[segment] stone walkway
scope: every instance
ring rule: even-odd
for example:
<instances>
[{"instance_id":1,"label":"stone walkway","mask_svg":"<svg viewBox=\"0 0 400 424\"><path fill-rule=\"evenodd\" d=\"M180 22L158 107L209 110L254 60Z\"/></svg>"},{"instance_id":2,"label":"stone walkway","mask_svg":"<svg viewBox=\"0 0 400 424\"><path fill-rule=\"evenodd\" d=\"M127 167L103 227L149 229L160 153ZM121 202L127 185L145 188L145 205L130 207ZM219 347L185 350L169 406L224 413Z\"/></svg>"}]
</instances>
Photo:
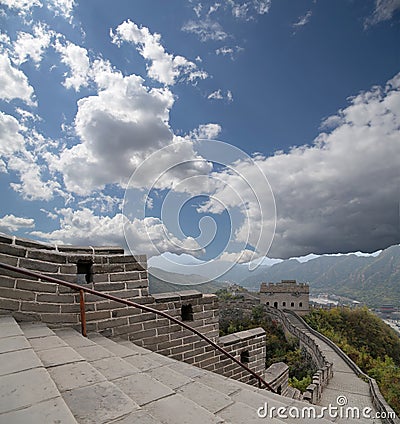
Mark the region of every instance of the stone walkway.
<instances>
[{"instance_id":1,"label":"stone walkway","mask_svg":"<svg viewBox=\"0 0 400 424\"><path fill-rule=\"evenodd\" d=\"M259 418L256 410L268 404L268 410L293 407L299 409L311 406L296 400L280 396L157 354L126 341L116 342L94 333L88 339L71 329L51 330L44 324L17 323L12 317L0 317L0 424L134 424L259 424L267 422L277 423L336 423L345 421L318 419L278 418ZM317 405L316 409L319 414L321 410Z\"/></svg>"},{"instance_id":2,"label":"stone walkway","mask_svg":"<svg viewBox=\"0 0 400 424\"><path fill-rule=\"evenodd\" d=\"M358 377L345 361L324 341L313 334L308 329L301 321L291 314L287 313L286 315L290 322L295 325L310 336L317 344L329 362L333 362L333 377L330 381L327 387L323 390L319 405L325 407L329 407L329 405L338 406L345 401L343 411L346 407L359 407L362 415L363 408L371 408L371 418L362 418L350 420L359 423L364 423L368 424L381 423L381 420L374 418L376 412L373 406L369 391L369 384Z\"/></svg>"}]
</instances>

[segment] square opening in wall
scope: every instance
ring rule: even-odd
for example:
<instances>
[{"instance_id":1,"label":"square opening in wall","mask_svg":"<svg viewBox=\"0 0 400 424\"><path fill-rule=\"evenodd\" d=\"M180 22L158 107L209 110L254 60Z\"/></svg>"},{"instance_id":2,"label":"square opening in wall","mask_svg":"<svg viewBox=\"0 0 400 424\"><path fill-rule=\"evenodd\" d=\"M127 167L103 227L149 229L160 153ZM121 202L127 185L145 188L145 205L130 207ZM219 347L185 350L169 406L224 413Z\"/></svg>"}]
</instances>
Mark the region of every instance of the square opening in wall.
<instances>
[{"instance_id":1,"label":"square opening in wall","mask_svg":"<svg viewBox=\"0 0 400 424\"><path fill-rule=\"evenodd\" d=\"M88 284L92 282L92 262L90 261L78 261L77 266L77 283L80 284Z\"/></svg>"},{"instance_id":2,"label":"square opening in wall","mask_svg":"<svg viewBox=\"0 0 400 424\"><path fill-rule=\"evenodd\" d=\"M191 304L186 304L188 305L182 305L181 310L181 317L182 321L193 321L193 309Z\"/></svg>"}]
</instances>

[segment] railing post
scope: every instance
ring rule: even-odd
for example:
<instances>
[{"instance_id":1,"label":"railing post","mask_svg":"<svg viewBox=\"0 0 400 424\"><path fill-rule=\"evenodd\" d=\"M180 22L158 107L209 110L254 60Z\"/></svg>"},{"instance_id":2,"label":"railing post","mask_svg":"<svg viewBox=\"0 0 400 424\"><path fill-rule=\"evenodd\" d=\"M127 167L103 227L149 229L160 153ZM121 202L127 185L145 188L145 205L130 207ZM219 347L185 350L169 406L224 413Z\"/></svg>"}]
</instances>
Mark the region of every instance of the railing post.
<instances>
[{"instance_id":1,"label":"railing post","mask_svg":"<svg viewBox=\"0 0 400 424\"><path fill-rule=\"evenodd\" d=\"M81 328L82 336L87 337L86 326L85 304L85 300L84 296L85 296L84 292L82 289L79 291L80 295L80 308Z\"/></svg>"}]
</instances>

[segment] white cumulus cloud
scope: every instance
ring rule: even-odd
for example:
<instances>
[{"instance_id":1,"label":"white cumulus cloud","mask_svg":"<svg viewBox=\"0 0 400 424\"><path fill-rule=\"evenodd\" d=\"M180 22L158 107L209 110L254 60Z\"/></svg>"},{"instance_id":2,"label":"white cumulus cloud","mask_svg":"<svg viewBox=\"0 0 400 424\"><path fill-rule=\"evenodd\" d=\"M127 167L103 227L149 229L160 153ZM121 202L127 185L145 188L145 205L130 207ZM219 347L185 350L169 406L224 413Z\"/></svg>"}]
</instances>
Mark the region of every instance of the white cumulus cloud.
<instances>
[{"instance_id":1,"label":"white cumulus cloud","mask_svg":"<svg viewBox=\"0 0 400 424\"><path fill-rule=\"evenodd\" d=\"M33 228L35 226L35 222L33 218L28 218L18 217L12 214L8 214L0 218L0 230L1 232L10 234L15 232L21 229Z\"/></svg>"},{"instance_id":2,"label":"white cumulus cloud","mask_svg":"<svg viewBox=\"0 0 400 424\"><path fill-rule=\"evenodd\" d=\"M400 73L383 88L375 87L352 98L349 105L338 112L337 119L328 119L336 125L327 132L321 132L313 144L293 148L287 153L278 153L271 157L258 156L253 159L267 177L274 193L277 210L277 224L275 236L269 256L285 258L315 253L360 251L371 252L398 243L400 232L399 224L400 148ZM251 193L234 174L226 172L219 176L245 198L249 199L247 209L251 228L271 227L273 222L256 215L256 204L251 199ZM240 161L235 168L237 172L250 178L254 166ZM228 206L232 197L225 188L214 195ZM245 239L245 231L237 231L238 240ZM261 190L256 180L252 188L256 194ZM260 196L257 201L265 202Z\"/></svg>"},{"instance_id":3,"label":"white cumulus cloud","mask_svg":"<svg viewBox=\"0 0 400 424\"><path fill-rule=\"evenodd\" d=\"M27 76L20 70L13 66L7 53L5 52L0 53L0 98L7 101L10 101L14 99L20 99L30 105L34 105L32 98L34 92L33 87L29 84Z\"/></svg>"},{"instance_id":4,"label":"white cumulus cloud","mask_svg":"<svg viewBox=\"0 0 400 424\"><path fill-rule=\"evenodd\" d=\"M116 28L115 33L111 32L112 38L114 43L119 44L123 41L132 43L136 45L140 54L151 63L147 69L149 77L164 84L171 85L175 84L178 78L184 78L192 82L198 79L206 79L207 73L198 69L196 64L179 55L175 56L166 52L161 43L161 35L156 33L151 33L147 27L139 26L128 19Z\"/></svg>"},{"instance_id":5,"label":"white cumulus cloud","mask_svg":"<svg viewBox=\"0 0 400 424\"><path fill-rule=\"evenodd\" d=\"M72 88L79 92L81 87L84 87L88 85L91 74L91 67L87 50L84 48L69 41L61 42L58 39L55 45L55 49L61 54L61 61L70 69L70 73L65 75L66 77L64 83L63 83L66 88Z\"/></svg>"},{"instance_id":6,"label":"white cumulus cloud","mask_svg":"<svg viewBox=\"0 0 400 424\"><path fill-rule=\"evenodd\" d=\"M117 214L112 217L95 215L89 208L83 208L79 210L74 210L70 208L65 208L58 211L60 218L60 228L54 231L48 233L37 231L30 233L35 236L50 242L57 243L87 245L115 245L122 246L127 249L125 235L130 245L135 246L135 253L146 253L149 257L155 255L165 252L181 253L189 249L194 249L198 246L193 238L189 237L183 240L178 239L168 231L168 230L158 218L147 217L142 220L137 219L129 220L121 214Z\"/></svg>"}]
</instances>

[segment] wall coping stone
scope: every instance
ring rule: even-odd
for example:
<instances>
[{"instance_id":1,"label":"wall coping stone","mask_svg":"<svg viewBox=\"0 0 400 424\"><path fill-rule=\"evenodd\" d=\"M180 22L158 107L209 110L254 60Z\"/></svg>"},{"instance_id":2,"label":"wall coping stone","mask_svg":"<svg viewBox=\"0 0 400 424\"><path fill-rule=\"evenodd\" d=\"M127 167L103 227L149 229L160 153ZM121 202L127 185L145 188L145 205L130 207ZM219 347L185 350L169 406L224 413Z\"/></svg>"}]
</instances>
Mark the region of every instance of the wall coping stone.
<instances>
[{"instance_id":1,"label":"wall coping stone","mask_svg":"<svg viewBox=\"0 0 400 424\"><path fill-rule=\"evenodd\" d=\"M152 295L157 303L165 302L168 301L172 301L187 300L195 298L202 298L204 295L200 292L196 290L187 290L185 291L173 292L169 292L153 294Z\"/></svg>"},{"instance_id":2,"label":"wall coping stone","mask_svg":"<svg viewBox=\"0 0 400 424\"><path fill-rule=\"evenodd\" d=\"M277 380L285 373L289 370L289 366L286 364L282 362L273 363L273 364L265 370L265 379L269 384L274 382Z\"/></svg>"},{"instance_id":3,"label":"wall coping stone","mask_svg":"<svg viewBox=\"0 0 400 424\"><path fill-rule=\"evenodd\" d=\"M237 341L242 341L246 340L259 336L265 335L266 333L264 329L260 327L257 328L249 330L245 330L240 332L233 333L225 336L220 337L220 343L225 346L227 346L239 342Z\"/></svg>"}]
</instances>

